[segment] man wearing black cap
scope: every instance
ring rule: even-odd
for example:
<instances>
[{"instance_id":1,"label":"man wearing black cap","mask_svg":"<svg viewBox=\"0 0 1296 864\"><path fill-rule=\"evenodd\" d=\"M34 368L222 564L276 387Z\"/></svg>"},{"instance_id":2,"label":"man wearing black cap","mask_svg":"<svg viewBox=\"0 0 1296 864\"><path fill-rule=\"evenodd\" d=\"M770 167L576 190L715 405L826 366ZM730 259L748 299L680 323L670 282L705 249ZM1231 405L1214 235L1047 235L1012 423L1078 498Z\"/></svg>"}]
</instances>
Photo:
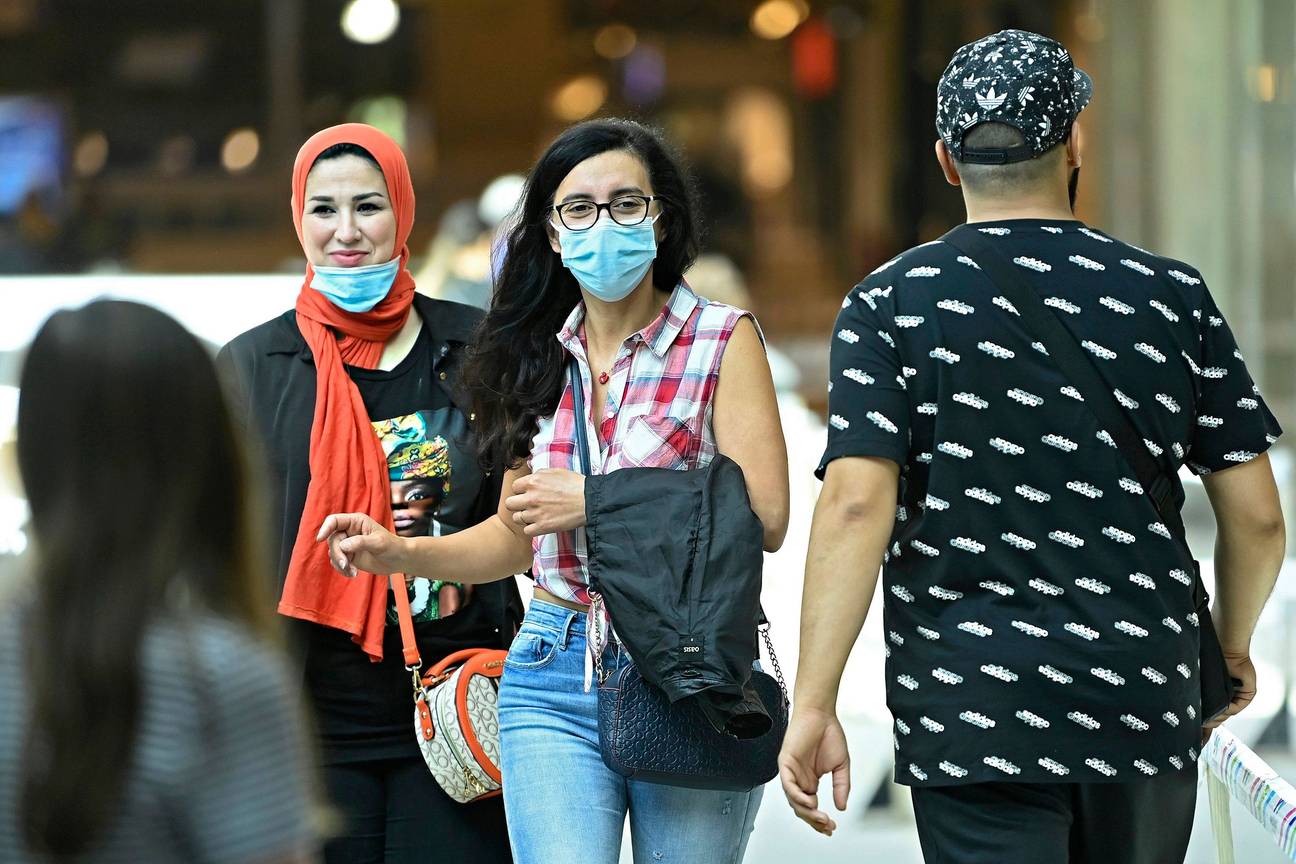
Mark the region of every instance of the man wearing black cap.
<instances>
[{"instance_id":1,"label":"man wearing black cap","mask_svg":"<svg viewBox=\"0 0 1296 864\"><path fill-rule=\"evenodd\" d=\"M1059 43L1035 34L1009 29L956 51L939 84L936 156L949 182L963 190L968 223L881 266L846 296L832 336L828 444L818 474L825 482L814 516L803 599L801 660L791 721L780 762L784 791L799 816L824 834L836 829L816 795L819 777L831 771L835 806L845 808L850 768L835 704L842 671L883 569L887 702L893 715L897 782L910 785L923 853L930 862L1182 862L1191 828L1202 731L1243 708L1256 693L1249 640L1283 558L1285 528L1266 451L1280 435L1199 272L1190 266L1123 243L1074 219L1072 195L1083 152L1076 117L1091 98L1092 84ZM1210 622L1181 526L1181 465L1201 476L1217 519L1215 628L1218 677L1207 675ZM1209 705L1206 683L1230 678L1237 691Z\"/></svg>"}]
</instances>

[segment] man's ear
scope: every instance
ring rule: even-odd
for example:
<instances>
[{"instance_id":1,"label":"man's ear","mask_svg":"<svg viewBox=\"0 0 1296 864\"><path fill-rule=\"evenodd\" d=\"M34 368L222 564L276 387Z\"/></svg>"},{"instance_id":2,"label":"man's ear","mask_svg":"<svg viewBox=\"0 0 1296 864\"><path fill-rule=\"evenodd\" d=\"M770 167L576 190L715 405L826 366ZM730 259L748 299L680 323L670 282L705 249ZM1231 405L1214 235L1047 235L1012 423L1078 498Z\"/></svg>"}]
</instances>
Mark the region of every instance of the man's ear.
<instances>
[{"instance_id":1,"label":"man's ear","mask_svg":"<svg viewBox=\"0 0 1296 864\"><path fill-rule=\"evenodd\" d=\"M935 155L947 182L951 185L957 187L961 186L961 178L958 172L957 167L952 157L949 153L943 140L938 138L935 144Z\"/></svg>"},{"instance_id":2,"label":"man's ear","mask_svg":"<svg viewBox=\"0 0 1296 864\"><path fill-rule=\"evenodd\" d=\"M1078 168L1082 166L1084 137L1080 123L1077 118L1073 123L1071 130L1066 142L1067 162L1069 168Z\"/></svg>"}]
</instances>

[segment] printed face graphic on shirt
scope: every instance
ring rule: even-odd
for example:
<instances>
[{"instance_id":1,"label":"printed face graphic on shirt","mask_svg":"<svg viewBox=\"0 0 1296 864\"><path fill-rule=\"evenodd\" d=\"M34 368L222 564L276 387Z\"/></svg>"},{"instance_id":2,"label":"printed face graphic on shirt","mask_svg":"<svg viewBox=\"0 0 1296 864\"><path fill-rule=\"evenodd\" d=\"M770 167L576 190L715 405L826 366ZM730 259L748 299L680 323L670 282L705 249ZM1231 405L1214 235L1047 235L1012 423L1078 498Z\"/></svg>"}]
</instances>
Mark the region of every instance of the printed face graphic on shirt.
<instances>
[{"instance_id":1,"label":"printed face graphic on shirt","mask_svg":"<svg viewBox=\"0 0 1296 864\"><path fill-rule=\"evenodd\" d=\"M446 437L430 430L438 428L435 412L422 411L372 423L387 459L394 525L397 534L406 537L432 536L441 534L440 513L452 489L452 462L450 448ZM466 601L467 593L463 586L419 577L410 581L408 588L413 621L432 620L452 614ZM389 618L395 620L394 611L389 610Z\"/></svg>"},{"instance_id":2,"label":"printed face graphic on shirt","mask_svg":"<svg viewBox=\"0 0 1296 864\"><path fill-rule=\"evenodd\" d=\"M427 536L434 516L444 496L444 483L436 478L419 478L411 480L391 482L393 516L397 533L402 536Z\"/></svg>"},{"instance_id":3,"label":"printed face graphic on shirt","mask_svg":"<svg viewBox=\"0 0 1296 864\"><path fill-rule=\"evenodd\" d=\"M433 533L433 521L451 488L451 463L448 445L445 437L428 433L428 419L423 411L413 414L372 423L387 457L393 515L397 534L405 537L426 536Z\"/></svg>"}]
</instances>

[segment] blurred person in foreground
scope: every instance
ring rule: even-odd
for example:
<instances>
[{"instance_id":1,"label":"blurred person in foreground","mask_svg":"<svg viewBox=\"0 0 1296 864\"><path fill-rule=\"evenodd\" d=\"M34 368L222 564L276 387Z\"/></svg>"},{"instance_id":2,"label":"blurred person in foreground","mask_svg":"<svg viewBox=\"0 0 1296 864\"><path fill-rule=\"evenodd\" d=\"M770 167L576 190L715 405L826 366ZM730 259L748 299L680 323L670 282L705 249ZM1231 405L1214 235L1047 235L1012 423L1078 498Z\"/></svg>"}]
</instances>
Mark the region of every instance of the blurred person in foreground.
<instances>
[{"instance_id":1,"label":"blurred person in foreground","mask_svg":"<svg viewBox=\"0 0 1296 864\"><path fill-rule=\"evenodd\" d=\"M1136 248L1073 219L1071 196L1084 151L1077 119L1093 88L1060 43L1010 29L956 51L939 87L937 158L949 182L963 190L968 222L937 242L910 249L872 273L846 297L832 338L829 435L807 561L794 715L780 760L784 791L797 814L822 834L836 828L816 797L819 776L831 771L834 804L845 809L850 765L835 707L842 670L883 568L888 700L895 726L896 782L912 787L917 829L928 862L1182 862L1194 817L1198 750L1210 728L1246 707L1257 689L1249 642L1284 556L1284 522L1266 451L1280 434L1200 273L1189 265ZM1241 683L1222 717L1202 716L1192 556L1170 528L1184 500L1177 474L1183 464L1202 478L1217 520L1215 621L1229 672ZM986 269L999 262L1046 321L1054 314L1136 431L1120 446L1056 364L1060 338L1045 347ZM1170 492L1160 512L1123 453L1140 460L1145 446ZM960 253L953 242L975 249L980 262Z\"/></svg>"},{"instance_id":2,"label":"blurred person in foreground","mask_svg":"<svg viewBox=\"0 0 1296 864\"><path fill-rule=\"evenodd\" d=\"M457 804L433 778L415 740L410 674L405 664L395 595L387 579L368 575L352 580L334 572L314 533L328 512L362 508L402 537L444 536L475 524L494 512L502 472L483 470L476 457L472 410L459 384L464 350L482 313L475 308L419 295L407 267L416 200L405 157L395 141L370 125L344 124L317 132L299 150L292 177L292 216L305 256L305 277L295 308L235 338L218 356L240 418L268 458L275 498L271 526L279 554L278 611L291 619L318 730L325 785L343 820L342 830L323 849L328 862L510 861L501 799ZM470 588L431 571L405 584L414 638L424 668L461 649L507 647L521 617L521 601L513 580Z\"/></svg>"},{"instance_id":3,"label":"blurred person in foreground","mask_svg":"<svg viewBox=\"0 0 1296 864\"><path fill-rule=\"evenodd\" d=\"M263 594L266 572L246 464L211 361L200 342L164 313L134 303L103 301L53 315L34 339L22 373L17 442L21 477L31 506L32 566L0 616L0 861L295 862L312 860L315 849L301 715Z\"/></svg>"}]
</instances>

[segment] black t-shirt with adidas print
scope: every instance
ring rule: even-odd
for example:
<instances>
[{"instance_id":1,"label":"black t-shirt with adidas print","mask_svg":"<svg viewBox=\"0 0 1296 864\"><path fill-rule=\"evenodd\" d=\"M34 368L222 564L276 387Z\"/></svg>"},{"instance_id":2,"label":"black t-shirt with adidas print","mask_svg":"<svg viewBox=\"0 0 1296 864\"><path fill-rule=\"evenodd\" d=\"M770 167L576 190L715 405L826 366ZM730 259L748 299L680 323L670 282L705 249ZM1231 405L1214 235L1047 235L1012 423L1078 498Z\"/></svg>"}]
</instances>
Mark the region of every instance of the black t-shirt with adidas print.
<instances>
[{"instance_id":1,"label":"black t-shirt with adidas print","mask_svg":"<svg viewBox=\"0 0 1296 864\"><path fill-rule=\"evenodd\" d=\"M1190 561L1163 525L1108 435L1024 327L1016 310L972 261L938 240L910 250L874 271L846 297L832 339L828 443L819 474L836 458L862 456L890 458L901 466L900 507L883 574L888 703L895 718L896 781L915 786L997 781L1121 782L1168 771L1192 770L1199 743L1196 618L1191 597ZM1184 465L1197 474L1226 469L1263 453L1281 434L1199 272L1185 264L1138 249L1075 221L1012 220L981 224L1088 352L1154 454L1170 471Z\"/></svg>"}]
</instances>

